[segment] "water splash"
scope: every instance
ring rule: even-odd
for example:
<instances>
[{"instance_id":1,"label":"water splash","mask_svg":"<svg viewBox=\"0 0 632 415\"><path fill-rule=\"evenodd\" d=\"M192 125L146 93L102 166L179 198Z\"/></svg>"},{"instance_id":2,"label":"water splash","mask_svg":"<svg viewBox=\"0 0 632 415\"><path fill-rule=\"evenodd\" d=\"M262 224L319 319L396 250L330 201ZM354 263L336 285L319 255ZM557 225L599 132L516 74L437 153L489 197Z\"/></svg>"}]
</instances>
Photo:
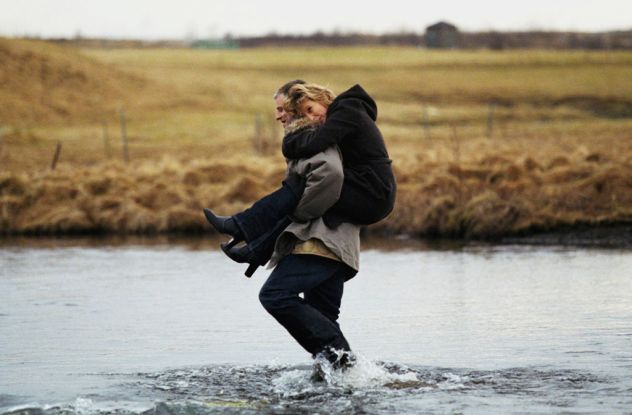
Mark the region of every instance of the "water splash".
<instances>
[{"instance_id":1,"label":"water splash","mask_svg":"<svg viewBox=\"0 0 632 415\"><path fill-rule=\"evenodd\" d=\"M420 380L415 371L404 366L375 361L369 359L356 352L354 365L346 369L336 369L325 359L315 359L314 368L306 379L305 373L295 373L291 376L298 378L285 380L282 376L274 383L279 387L286 385L296 385L297 382L309 385L314 383L314 370L318 367L319 377L330 388L365 389L384 387L391 388L414 387L421 387L430 386L429 384Z\"/></svg>"},{"instance_id":2,"label":"water splash","mask_svg":"<svg viewBox=\"0 0 632 415\"><path fill-rule=\"evenodd\" d=\"M607 404L610 411L623 408L628 403L624 397L627 392L609 379L583 371L539 368L515 368L487 371L424 367L410 367L396 363L373 361L358 354L355 366L344 371L335 369L325 362L319 362L323 369L324 381L312 380L313 365L221 365L125 375L125 380L113 390L92 396L82 396L66 404L44 405L29 405L2 411L2 415L190 415L225 414L235 415L268 414L354 414L359 413L383 415L426 412L433 413L474 412L496 408L495 413L506 413L518 406L526 412L558 412L562 409L590 408L592 413L609 413L601 410Z\"/></svg>"},{"instance_id":3,"label":"water splash","mask_svg":"<svg viewBox=\"0 0 632 415\"><path fill-rule=\"evenodd\" d=\"M81 398L77 398L74 405L75 413L78 415L90 415L100 411L91 399Z\"/></svg>"}]
</instances>

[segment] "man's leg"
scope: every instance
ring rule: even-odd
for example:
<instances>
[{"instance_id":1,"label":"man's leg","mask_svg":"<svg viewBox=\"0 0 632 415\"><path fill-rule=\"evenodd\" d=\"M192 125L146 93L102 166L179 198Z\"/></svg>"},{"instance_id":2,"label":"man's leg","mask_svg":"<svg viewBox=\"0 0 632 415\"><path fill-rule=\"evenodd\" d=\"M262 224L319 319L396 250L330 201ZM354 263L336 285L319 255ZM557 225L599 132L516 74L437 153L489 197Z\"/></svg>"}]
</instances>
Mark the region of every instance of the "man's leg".
<instances>
[{"instance_id":1,"label":"man's leg","mask_svg":"<svg viewBox=\"0 0 632 415\"><path fill-rule=\"evenodd\" d=\"M301 254L286 256L275 268L262 288L259 297L263 306L279 323L283 325L302 347L314 356L329 348L340 350L349 351L350 347L336 322L332 321L333 316L337 316L340 302L340 298L329 300L327 316L298 296L302 292L308 292L325 283L332 286L341 286L355 271L343 263L322 257ZM342 296L342 287L330 290L332 295Z\"/></svg>"},{"instance_id":2,"label":"man's leg","mask_svg":"<svg viewBox=\"0 0 632 415\"><path fill-rule=\"evenodd\" d=\"M338 326L338 319L344 287L344 281L342 281L338 278L330 278L312 289L304 292L304 298L305 302L319 311L332 322Z\"/></svg>"}]
</instances>

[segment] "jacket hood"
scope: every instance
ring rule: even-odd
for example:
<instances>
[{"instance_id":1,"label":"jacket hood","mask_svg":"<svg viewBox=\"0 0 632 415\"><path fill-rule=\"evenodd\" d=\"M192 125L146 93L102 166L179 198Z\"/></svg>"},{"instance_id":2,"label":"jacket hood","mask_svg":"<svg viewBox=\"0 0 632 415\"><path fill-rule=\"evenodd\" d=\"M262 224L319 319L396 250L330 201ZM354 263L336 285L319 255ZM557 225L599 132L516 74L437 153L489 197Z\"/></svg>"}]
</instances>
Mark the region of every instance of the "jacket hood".
<instances>
[{"instance_id":1,"label":"jacket hood","mask_svg":"<svg viewBox=\"0 0 632 415\"><path fill-rule=\"evenodd\" d=\"M347 99L353 99L357 100L361 102L368 115L376 122L377 116L377 107L376 103L360 85L357 84L352 87L346 91L338 95L330 107L331 110L338 104Z\"/></svg>"}]
</instances>

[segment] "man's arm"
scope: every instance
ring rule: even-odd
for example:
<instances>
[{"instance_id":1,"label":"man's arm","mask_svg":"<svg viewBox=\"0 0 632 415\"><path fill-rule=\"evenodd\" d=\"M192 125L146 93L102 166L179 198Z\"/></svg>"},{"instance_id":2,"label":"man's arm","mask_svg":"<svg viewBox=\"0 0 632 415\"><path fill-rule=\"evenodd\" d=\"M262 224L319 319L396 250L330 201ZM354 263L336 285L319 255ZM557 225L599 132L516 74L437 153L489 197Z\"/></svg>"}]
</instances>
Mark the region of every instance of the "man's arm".
<instances>
[{"instance_id":1,"label":"man's arm","mask_svg":"<svg viewBox=\"0 0 632 415\"><path fill-rule=\"evenodd\" d=\"M320 217L338 200L342 187L344 176L341 157L337 147L333 146L319 153L312 157L306 159L302 159L290 162L289 169L303 176L306 180L306 186L301 199L292 216L298 222L305 222Z\"/></svg>"}]
</instances>

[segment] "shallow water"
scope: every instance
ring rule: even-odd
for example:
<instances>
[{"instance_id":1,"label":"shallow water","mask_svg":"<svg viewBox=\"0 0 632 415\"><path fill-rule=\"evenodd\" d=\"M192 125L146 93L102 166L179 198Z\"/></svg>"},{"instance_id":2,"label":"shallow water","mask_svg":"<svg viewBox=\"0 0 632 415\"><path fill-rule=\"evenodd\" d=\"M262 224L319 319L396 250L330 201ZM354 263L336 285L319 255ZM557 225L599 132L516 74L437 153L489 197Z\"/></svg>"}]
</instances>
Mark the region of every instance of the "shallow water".
<instances>
[{"instance_id":1,"label":"shallow water","mask_svg":"<svg viewBox=\"0 0 632 415\"><path fill-rule=\"evenodd\" d=\"M417 242L391 241L386 245L369 240L362 254L360 274L346 285L340 324L360 359L356 367L345 373L327 371L327 383L311 381L312 361L258 304L257 293L269 270L259 270L251 280L243 277L244 266L230 262L216 248L216 241L146 241L3 240L0 251L0 413L49 414L139 413L156 414L264 414L541 413L632 413L632 251L544 247L471 245L429 246Z\"/></svg>"}]
</instances>

